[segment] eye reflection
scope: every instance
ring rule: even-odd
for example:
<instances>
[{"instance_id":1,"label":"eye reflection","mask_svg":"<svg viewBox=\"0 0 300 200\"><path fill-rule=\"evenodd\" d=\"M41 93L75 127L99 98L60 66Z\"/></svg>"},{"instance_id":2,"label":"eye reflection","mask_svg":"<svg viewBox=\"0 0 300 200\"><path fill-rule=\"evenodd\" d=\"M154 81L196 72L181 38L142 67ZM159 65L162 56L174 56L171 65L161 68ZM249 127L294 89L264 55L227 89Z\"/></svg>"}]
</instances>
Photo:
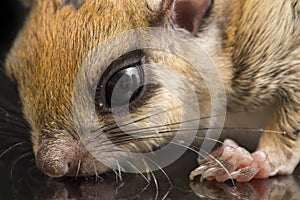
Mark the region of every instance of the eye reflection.
<instances>
[{"instance_id":1,"label":"eye reflection","mask_svg":"<svg viewBox=\"0 0 300 200\"><path fill-rule=\"evenodd\" d=\"M138 96L141 90L142 85L143 87L144 77L143 70L139 63L137 63L127 68L125 68L115 73L108 81L106 87L106 93L107 103L111 106L123 106L135 100Z\"/></svg>"}]
</instances>

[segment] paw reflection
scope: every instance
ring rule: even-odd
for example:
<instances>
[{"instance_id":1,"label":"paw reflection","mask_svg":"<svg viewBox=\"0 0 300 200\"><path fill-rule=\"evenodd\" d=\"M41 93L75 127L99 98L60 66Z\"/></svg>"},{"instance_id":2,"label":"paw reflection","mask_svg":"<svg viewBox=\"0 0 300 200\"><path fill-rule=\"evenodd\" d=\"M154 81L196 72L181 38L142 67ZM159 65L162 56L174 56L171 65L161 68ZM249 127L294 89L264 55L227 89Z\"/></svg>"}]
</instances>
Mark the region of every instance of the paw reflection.
<instances>
[{"instance_id":1,"label":"paw reflection","mask_svg":"<svg viewBox=\"0 0 300 200\"><path fill-rule=\"evenodd\" d=\"M207 181L200 183L191 183L190 186L197 196L201 198L210 199L235 199L244 200L249 199L264 200L274 200L272 199L280 200L284 200L288 199L291 200L295 199L299 199L300 195L300 191L299 186L295 181L294 177L291 176L287 177L278 177L262 180L253 180L247 183L237 183L233 186L226 183L220 183L216 181Z\"/></svg>"}]
</instances>

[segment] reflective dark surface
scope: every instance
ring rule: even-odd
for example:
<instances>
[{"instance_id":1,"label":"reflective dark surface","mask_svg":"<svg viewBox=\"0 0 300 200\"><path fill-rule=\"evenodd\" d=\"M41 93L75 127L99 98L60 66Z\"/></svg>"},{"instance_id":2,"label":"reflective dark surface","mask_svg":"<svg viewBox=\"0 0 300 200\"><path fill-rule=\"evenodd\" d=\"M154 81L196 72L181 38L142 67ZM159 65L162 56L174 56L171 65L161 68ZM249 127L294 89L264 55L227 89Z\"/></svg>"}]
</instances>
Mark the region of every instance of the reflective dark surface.
<instances>
[{"instance_id":1,"label":"reflective dark surface","mask_svg":"<svg viewBox=\"0 0 300 200\"><path fill-rule=\"evenodd\" d=\"M202 183L196 181L192 183L188 181L188 174L195 164L190 160L195 160L195 156L189 153L183 158L165 170L166 174L158 171L153 174L138 175L134 174L123 174L119 177L112 173L105 174L100 177L59 179L50 179L42 175L36 168L33 161L32 154L25 154L26 148L15 147L17 148L1 158L0 170L1 174L0 187L0 199L26 199L51 200L60 199L64 200L73 199L99 199L103 200L118 199L198 199L246 199L271 200L300 199L300 168L291 176L276 177L264 180L254 180L248 183L234 183L234 185L229 181L226 183L218 183L214 181L206 181Z\"/></svg>"},{"instance_id":2,"label":"reflective dark surface","mask_svg":"<svg viewBox=\"0 0 300 200\"><path fill-rule=\"evenodd\" d=\"M277 177L264 180L254 180L248 183L237 183L233 186L231 182L226 183L208 182L201 183L196 181L192 184L188 179L189 172L196 167L196 155L190 152L171 166L163 170L166 172L159 171L149 175L123 174L119 177L112 173L105 174L97 178L93 177L89 178L51 179L41 174L35 166L30 141L30 129L23 118L20 110L21 106L17 96L15 85L10 82L6 77L2 67L0 69L0 200L21 199L50 199L114 199L256 199L260 200L283 199L300 199L300 167L296 170L292 176ZM16 1L12 1L1 2L2 10L8 11L7 15L1 17L0 54L1 62L3 64L5 55L23 20L25 11L19 5Z\"/></svg>"}]
</instances>

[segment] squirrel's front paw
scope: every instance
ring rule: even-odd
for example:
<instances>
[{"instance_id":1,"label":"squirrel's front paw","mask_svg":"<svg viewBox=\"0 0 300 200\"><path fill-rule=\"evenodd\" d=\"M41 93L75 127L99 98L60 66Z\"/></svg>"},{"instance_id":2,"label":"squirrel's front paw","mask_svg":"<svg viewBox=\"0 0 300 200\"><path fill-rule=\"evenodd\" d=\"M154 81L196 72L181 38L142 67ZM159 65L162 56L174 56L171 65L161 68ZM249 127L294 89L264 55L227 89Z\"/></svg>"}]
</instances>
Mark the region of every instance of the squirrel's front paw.
<instances>
[{"instance_id":1,"label":"squirrel's front paw","mask_svg":"<svg viewBox=\"0 0 300 200\"><path fill-rule=\"evenodd\" d=\"M193 180L197 176L201 176L201 181L205 179L210 180L216 179L219 182L223 182L229 179L234 179L239 182L246 182L254 178L265 178L269 177L272 170L271 165L265 152L257 151L251 154L245 149L238 146L234 141L226 139L220 148L214 151L208 156L204 159L199 161L200 166L190 173L190 179Z\"/></svg>"}]
</instances>

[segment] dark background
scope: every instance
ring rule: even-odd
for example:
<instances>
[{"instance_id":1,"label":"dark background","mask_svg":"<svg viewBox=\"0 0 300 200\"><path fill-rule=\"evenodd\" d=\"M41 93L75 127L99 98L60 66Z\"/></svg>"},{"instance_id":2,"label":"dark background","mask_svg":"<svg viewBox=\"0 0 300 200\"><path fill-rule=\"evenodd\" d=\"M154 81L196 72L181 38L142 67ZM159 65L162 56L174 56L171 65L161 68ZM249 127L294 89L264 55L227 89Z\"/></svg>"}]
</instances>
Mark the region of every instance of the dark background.
<instances>
[{"instance_id":1,"label":"dark background","mask_svg":"<svg viewBox=\"0 0 300 200\"><path fill-rule=\"evenodd\" d=\"M26 17L28 10L23 7L18 0L5 0L0 2L0 25L1 29L0 34L0 200L21 199L34 199L34 190L38 190L39 185L43 185L45 179L34 166L33 157L29 136L30 130L22 115L20 102L18 98L18 94L16 84L13 83L6 77L4 69L5 58L14 40ZM16 146L13 146L17 144L21 144Z\"/></svg>"},{"instance_id":2,"label":"dark background","mask_svg":"<svg viewBox=\"0 0 300 200\"><path fill-rule=\"evenodd\" d=\"M0 4L1 5L0 10L0 25L1 29L0 34L0 58L3 62L5 55L11 44L16 35L18 30L21 26L25 18L25 14L27 13L27 10L22 6L18 0L2 0Z\"/></svg>"}]
</instances>

